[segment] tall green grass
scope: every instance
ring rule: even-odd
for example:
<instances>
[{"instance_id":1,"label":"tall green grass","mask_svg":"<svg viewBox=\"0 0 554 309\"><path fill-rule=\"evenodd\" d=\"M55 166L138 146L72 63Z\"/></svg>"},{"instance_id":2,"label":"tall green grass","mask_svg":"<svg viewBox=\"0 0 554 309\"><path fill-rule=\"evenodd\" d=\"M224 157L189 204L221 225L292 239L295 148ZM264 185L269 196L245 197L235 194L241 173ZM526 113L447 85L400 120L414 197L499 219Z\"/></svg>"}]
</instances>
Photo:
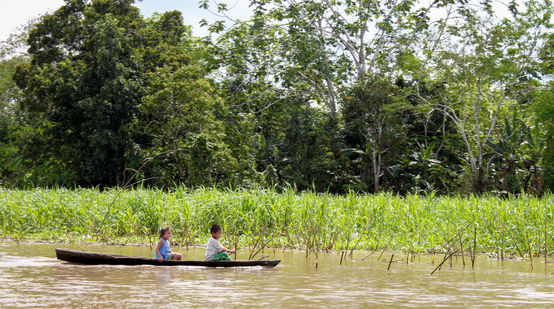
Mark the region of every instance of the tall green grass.
<instances>
[{"instance_id":1,"label":"tall green grass","mask_svg":"<svg viewBox=\"0 0 554 309\"><path fill-rule=\"evenodd\" d=\"M169 224L173 230L173 243L183 245L203 244L208 238L210 225L217 223L224 227L224 239L228 246L250 247L252 251L267 246L302 249L316 253L322 250L383 249L405 250L411 252L444 252L461 241L466 249L472 247L475 236L477 252L522 255L551 253L553 243L554 215L554 197L550 195L540 198L525 195L502 198L492 196L446 197L410 195L403 197L387 193L372 195L340 195L267 191L224 191L212 189L166 191L145 189L101 191L97 189L44 189L20 190L0 189L0 227L3 238L43 240L96 240L110 242L156 241L158 227Z\"/></svg>"}]
</instances>

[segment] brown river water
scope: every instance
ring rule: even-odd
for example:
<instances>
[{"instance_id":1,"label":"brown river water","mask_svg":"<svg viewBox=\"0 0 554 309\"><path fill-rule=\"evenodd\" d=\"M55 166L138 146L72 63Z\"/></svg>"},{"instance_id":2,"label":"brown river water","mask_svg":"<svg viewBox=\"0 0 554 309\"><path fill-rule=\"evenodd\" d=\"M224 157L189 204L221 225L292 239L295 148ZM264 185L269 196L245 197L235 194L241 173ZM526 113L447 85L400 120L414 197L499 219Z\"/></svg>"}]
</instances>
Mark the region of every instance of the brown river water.
<instances>
[{"instance_id":1,"label":"brown river water","mask_svg":"<svg viewBox=\"0 0 554 309\"><path fill-rule=\"evenodd\" d=\"M368 252L356 252L340 265L340 254L324 253L319 254L317 270L314 256L307 258L304 252L266 250L263 255L270 259L282 259L277 268L267 269L259 267L229 268L137 266L83 265L56 260L54 248L59 247L146 257L153 256L152 248L141 246L127 246L43 244L0 242L0 308L213 308L230 307L241 308L264 307L283 308L326 307L349 308L388 308L401 307L424 308L434 307L463 308L554 308L554 261L550 258L545 266L544 258L534 260L533 269L528 261L500 261L484 257L477 257L476 266L472 271L468 258L464 268L460 257L453 259L453 264L445 263L440 271L430 275L443 256L418 256L406 263L406 256L397 252L388 272L387 268L392 253L385 253L378 261L379 251L364 260ZM204 252L202 248L187 249L172 247L173 251L182 252L185 259L202 259ZM247 259L249 250L243 248L237 259Z\"/></svg>"}]
</instances>

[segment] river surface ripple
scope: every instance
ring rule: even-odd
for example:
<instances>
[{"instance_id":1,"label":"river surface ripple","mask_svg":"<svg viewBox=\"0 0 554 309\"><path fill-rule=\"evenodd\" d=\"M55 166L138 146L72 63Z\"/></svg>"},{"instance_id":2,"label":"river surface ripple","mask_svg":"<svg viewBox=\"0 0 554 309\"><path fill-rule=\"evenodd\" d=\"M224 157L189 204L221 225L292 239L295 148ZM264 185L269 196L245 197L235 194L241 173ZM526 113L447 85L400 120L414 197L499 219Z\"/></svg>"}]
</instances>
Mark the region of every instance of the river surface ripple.
<instances>
[{"instance_id":1,"label":"river surface ripple","mask_svg":"<svg viewBox=\"0 0 554 309\"><path fill-rule=\"evenodd\" d=\"M554 262L551 258L545 266L544 259L535 259L533 269L528 261L499 261L482 257L477 258L475 271L466 264L464 268L460 257L454 258L452 266L446 262L440 271L430 274L442 257L419 256L406 265L406 258L398 252L388 272L387 268L391 253L385 253L379 261L376 254L362 260L368 253L356 252L340 265L340 255L329 253L319 255L316 270L314 257L305 258L305 252L268 250L263 254L269 259L281 259L282 263L273 269L255 267L241 268L167 267L150 266L80 265L56 260L54 248L61 247L146 257L154 255L150 247L87 245L16 244L3 241L0 245L0 308L149 308L153 307L202 308L237 306L241 308L270 306L280 308L316 307L379 308L407 307L414 308L444 307L455 308L554 308ZM204 249L172 248L183 253L185 259L203 259ZM238 259L248 258L248 249L243 249Z\"/></svg>"}]
</instances>

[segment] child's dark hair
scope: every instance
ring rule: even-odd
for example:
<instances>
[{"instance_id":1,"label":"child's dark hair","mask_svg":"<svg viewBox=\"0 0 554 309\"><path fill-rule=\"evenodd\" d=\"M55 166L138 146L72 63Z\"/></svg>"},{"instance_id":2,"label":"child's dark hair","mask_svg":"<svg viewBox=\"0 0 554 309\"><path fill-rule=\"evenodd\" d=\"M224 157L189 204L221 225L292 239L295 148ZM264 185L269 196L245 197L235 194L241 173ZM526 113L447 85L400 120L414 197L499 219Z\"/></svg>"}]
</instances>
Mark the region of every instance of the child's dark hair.
<instances>
[{"instance_id":1,"label":"child's dark hair","mask_svg":"<svg viewBox=\"0 0 554 309\"><path fill-rule=\"evenodd\" d=\"M222 230L221 226L220 226L216 224L215 224L211 226L210 231L213 234L217 233L218 231Z\"/></svg>"},{"instance_id":2,"label":"child's dark hair","mask_svg":"<svg viewBox=\"0 0 554 309\"><path fill-rule=\"evenodd\" d=\"M165 226L161 228L160 227L159 234L160 238L163 237L163 236L166 232L170 230L170 227L169 226Z\"/></svg>"}]
</instances>

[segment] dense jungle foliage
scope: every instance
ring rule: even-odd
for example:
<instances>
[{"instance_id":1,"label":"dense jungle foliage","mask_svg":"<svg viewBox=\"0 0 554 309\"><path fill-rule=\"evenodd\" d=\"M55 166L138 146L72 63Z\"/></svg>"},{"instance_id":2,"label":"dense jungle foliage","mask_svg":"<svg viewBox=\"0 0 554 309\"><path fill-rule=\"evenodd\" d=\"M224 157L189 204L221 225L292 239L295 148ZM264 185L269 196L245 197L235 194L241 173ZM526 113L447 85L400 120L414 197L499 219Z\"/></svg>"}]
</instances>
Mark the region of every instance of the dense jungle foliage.
<instances>
[{"instance_id":1,"label":"dense jungle foliage","mask_svg":"<svg viewBox=\"0 0 554 309\"><path fill-rule=\"evenodd\" d=\"M212 32L208 37L195 37L179 11L163 12L146 19L131 0L67 0L63 7L34 21L2 43L0 53L0 187L107 187L136 185L155 187L290 188L336 193L367 192L462 194L491 192L501 194L524 192L539 195L554 188L554 59L553 6L550 0L510 1L499 9L489 1L449 0L422 1L404 0L328 0L324 1L250 0L253 16L247 21L225 20L203 25ZM203 0L198 4L203 7L225 13L225 4Z\"/></svg>"}]
</instances>

